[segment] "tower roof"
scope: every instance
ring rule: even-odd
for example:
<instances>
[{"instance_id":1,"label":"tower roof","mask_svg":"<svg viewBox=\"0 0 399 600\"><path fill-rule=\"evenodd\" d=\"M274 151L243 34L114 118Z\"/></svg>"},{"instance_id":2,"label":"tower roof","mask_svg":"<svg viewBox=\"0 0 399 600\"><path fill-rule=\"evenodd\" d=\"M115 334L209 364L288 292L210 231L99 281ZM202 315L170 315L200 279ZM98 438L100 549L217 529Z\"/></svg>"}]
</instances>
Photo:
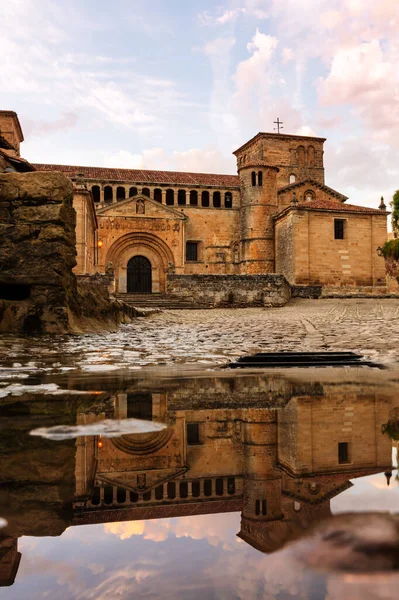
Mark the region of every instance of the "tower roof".
<instances>
[{"instance_id":1,"label":"tower roof","mask_svg":"<svg viewBox=\"0 0 399 600\"><path fill-rule=\"evenodd\" d=\"M305 136L290 134L285 134L265 132L260 132L232 153L235 155L243 150L252 144L259 139L263 138L270 139L284 139L288 140L291 139L301 141L307 140L310 141L325 142L326 138L310 136Z\"/></svg>"}]
</instances>

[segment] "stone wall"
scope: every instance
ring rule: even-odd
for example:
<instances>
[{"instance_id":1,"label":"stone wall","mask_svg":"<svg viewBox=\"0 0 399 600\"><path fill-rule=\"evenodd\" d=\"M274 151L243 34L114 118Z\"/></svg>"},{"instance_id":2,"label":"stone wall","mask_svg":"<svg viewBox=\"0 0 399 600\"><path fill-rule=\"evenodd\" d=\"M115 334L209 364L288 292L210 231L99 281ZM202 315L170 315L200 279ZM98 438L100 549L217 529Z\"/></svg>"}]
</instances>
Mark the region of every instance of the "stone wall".
<instances>
[{"instance_id":1,"label":"stone wall","mask_svg":"<svg viewBox=\"0 0 399 600\"><path fill-rule=\"evenodd\" d=\"M238 307L261 306L284 306L291 298L290 286L282 275L269 274L265 275L177 275L169 274L167 282L167 292L171 295L183 300L189 300L201 307Z\"/></svg>"},{"instance_id":2,"label":"stone wall","mask_svg":"<svg viewBox=\"0 0 399 600\"><path fill-rule=\"evenodd\" d=\"M75 212L72 206L73 187L70 181L60 173L33 173L9 173L0 175L0 234L2 241L0 249L0 331L30 333L42 331L58 333L68 331L68 307L73 306L76 295L76 280L71 270L75 265Z\"/></svg>"},{"instance_id":3,"label":"stone wall","mask_svg":"<svg viewBox=\"0 0 399 600\"><path fill-rule=\"evenodd\" d=\"M384 288L386 284L384 259L377 255L377 246L383 246L386 239L386 212L372 213L340 211L337 201L337 210L290 210L275 220L276 234L276 271L284 274L292 285L320 285L327 287L367 287ZM344 219L344 239L334 239L334 219ZM287 246L292 246L294 252L287 252ZM293 256L294 274L289 256Z\"/></svg>"},{"instance_id":4,"label":"stone wall","mask_svg":"<svg viewBox=\"0 0 399 600\"><path fill-rule=\"evenodd\" d=\"M111 302L106 286L84 284L78 285L72 270L76 263L75 211L72 205L73 190L72 183L63 174L55 172L32 172L23 174L17 173L0 174L0 332L23 333L27 334L80 332L114 328L134 316L134 309L118 302Z\"/></svg>"}]
</instances>

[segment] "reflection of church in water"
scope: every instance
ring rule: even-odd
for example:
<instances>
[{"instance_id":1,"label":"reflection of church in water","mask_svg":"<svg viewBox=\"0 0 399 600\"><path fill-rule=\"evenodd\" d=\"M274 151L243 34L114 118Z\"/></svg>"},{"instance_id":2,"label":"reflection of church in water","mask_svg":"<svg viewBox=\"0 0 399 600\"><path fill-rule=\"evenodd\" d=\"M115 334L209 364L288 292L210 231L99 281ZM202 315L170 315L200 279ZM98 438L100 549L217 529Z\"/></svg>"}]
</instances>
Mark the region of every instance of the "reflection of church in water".
<instances>
[{"instance_id":1,"label":"reflection of church in water","mask_svg":"<svg viewBox=\"0 0 399 600\"><path fill-rule=\"evenodd\" d=\"M13 513L2 512L12 525L9 536L0 540L0 585L12 585L16 576L21 555L18 551L18 537L25 535L41 536L61 535L67 526L224 513L241 512L239 537L260 551L272 552L308 528L311 523L330 515L330 500L350 487L352 478L390 471L392 462L392 446L389 438L381 434L381 425L388 421L392 398L362 384L350 383L306 383L276 376L248 375L233 377L210 377L164 382L160 386L144 380L132 384L116 381L107 388L123 390L109 393L109 411L99 415L89 411L76 413L77 423L88 423L108 417L153 419L167 423L169 427L157 432L106 439L98 437L78 438L76 442L53 446L50 474L47 469L48 451L45 440L30 438L20 462L26 469L26 487L18 483L11 493ZM29 484L34 473L42 473L43 485L39 497L37 483ZM59 504L53 504L54 490L58 490ZM77 384L72 380L69 386L73 389Z\"/></svg>"},{"instance_id":2,"label":"reflection of church in water","mask_svg":"<svg viewBox=\"0 0 399 600\"><path fill-rule=\"evenodd\" d=\"M351 486L350 479L387 470L391 468L391 442L379 433L381 425L387 418L389 407L386 398L362 393L361 388L343 391L337 386L310 385L305 389L283 380L260 377L231 379L203 379L166 392L149 391L118 393L115 397L115 417L133 417L160 420L170 424L169 428L160 432L109 439L81 439L77 450L76 477L77 484L73 525L175 517L238 511L242 512L240 537L258 549L267 552L273 551L316 520L330 514L330 500ZM266 404L274 407L266 410L258 407Z\"/></svg>"}]
</instances>

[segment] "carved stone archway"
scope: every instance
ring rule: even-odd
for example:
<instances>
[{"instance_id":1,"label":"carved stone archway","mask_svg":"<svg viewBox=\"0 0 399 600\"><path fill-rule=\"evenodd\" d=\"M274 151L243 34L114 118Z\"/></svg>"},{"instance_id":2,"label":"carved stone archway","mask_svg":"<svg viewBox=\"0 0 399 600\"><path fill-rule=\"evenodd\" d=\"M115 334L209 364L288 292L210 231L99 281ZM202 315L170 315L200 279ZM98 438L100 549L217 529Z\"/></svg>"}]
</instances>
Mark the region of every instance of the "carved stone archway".
<instances>
[{"instance_id":1,"label":"carved stone archway","mask_svg":"<svg viewBox=\"0 0 399 600\"><path fill-rule=\"evenodd\" d=\"M157 293L166 291L166 273L169 264L175 262L173 254L171 250L163 240L152 234L139 232L132 232L121 237L113 243L106 255L106 263L112 262L115 270L115 282L116 292L123 293L127 293L127 263L135 256L142 256L150 261L152 269L152 292Z\"/></svg>"}]
</instances>

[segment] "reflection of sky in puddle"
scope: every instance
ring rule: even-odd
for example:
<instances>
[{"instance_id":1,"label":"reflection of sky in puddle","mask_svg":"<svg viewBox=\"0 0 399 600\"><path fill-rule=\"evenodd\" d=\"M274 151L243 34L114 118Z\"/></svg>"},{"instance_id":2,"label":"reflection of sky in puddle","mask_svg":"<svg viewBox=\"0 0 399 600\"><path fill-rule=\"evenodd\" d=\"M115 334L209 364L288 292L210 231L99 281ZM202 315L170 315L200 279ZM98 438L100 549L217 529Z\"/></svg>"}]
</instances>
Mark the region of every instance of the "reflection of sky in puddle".
<instances>
[{"instance_id":1,"label":"reflection of sky in puddle","mask_svg":"<svg viewBox=\"0 0 399 600\"><path fill-rule=\"evenodd\" d=\"M9 600L32 599L55 597L59 600L82 599L143 598L194 599L263 598L273 600L300 598L311 600L323 600L330 589L329 600L357 597L359 590L356 578L338 575L326 578L320 574L306 573L280 559L277 554L267 555L255 550L236 536L240 528L240 513L121 522L68 528L60 538L21 537L19 545L22 556L18 577L12 588L0 589L0 598ZM397 512L399 496L399 485L394 473L388 489L384 473L356 479L352 488L332 500L332 512L379 510ZM371 598L380 598L369 590Z\"/></svg>"}]
</instances>

